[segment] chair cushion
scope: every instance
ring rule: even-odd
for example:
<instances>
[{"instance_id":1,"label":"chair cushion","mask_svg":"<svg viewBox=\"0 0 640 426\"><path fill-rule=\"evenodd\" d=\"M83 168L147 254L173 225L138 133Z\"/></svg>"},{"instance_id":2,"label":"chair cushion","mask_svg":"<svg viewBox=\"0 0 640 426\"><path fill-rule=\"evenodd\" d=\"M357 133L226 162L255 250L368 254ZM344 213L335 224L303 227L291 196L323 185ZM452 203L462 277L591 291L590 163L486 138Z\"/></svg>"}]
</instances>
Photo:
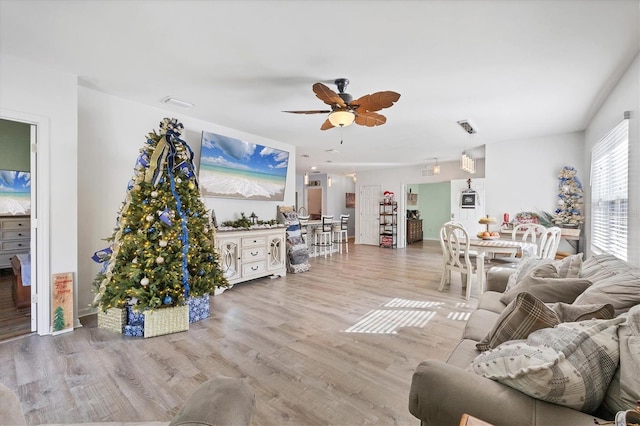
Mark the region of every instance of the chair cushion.
<instances>
[{"instance_id":1,"label":"chair cushion","mask_svg":"<svg viewBox=\"0 0 640 426\"><path fill-rule=\"evenodd\" d=\"M532 270L512 288L504 293L500 300L506 304L511 303L519 293L525 291L531 293L546 303L562 302L571 303L592 284L589 280L581 278L561 278L556 268L553 264L544 264Z\"/></svg>"},{"instance_id":2,"label":"chair cushion","mask_svg":"<svg viewBox=\"0 0 640 426\"><path fill-rule=\"evenodd\" d=\"M534 398L565 406L588 413L595 411L602 402L619 362L619 345L617 335L617 330L620 323L624 322L625 318L615 318L608 320L591 320L580 322L562 323L553 328L544 328L530 334L526 341L515 341L507 342L490 351L484 352L475 358L469 369L477 374L500 382L516 389Z\"/></svg>"},{"instance_id":3,"label":"chair cushion","mask_svg":"<svg viewBox=\"0 0 640 426\"><path fill-rule=\"evenodd\" d=\"M518 294L514 300L508 305L500 315L489 332L476 346L478 350L483 351L495 348L500 344L507 341L525 339L533 332L542 328L553 327L560 323L558 316L552 309L548 307L540 300L528 292L523 292Z\"/></svg>"}]
</instances>

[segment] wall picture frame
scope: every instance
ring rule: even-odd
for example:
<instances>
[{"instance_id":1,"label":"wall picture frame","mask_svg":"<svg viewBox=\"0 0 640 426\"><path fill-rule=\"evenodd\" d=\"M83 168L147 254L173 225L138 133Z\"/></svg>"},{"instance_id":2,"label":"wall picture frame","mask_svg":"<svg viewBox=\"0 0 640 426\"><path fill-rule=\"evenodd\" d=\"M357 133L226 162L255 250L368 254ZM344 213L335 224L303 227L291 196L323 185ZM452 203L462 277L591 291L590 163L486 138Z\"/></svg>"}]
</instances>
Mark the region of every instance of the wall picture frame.
<instances>
[{"instance_id":1,"label":"wall picture frame","mask_svg":"<svg viewBox=\"0 0 640 426\"><path fill-rule=\"evenodd\" d=\"M476 197L478 195L474 192L463 192L461 196L461 208L466 209L475 209L476 203Z\"/></svg>"},{"instance_id":2,"label":"wall picture frame","mask_svg":"<svg viewBox=\"0 0 640 426\"><path fill-rule=\"evenodd\" d=\"M346 208L355 208L355 193L353 193L347 192L345 195L346 202L345 204Z\"/></svg>"}]
</instances>

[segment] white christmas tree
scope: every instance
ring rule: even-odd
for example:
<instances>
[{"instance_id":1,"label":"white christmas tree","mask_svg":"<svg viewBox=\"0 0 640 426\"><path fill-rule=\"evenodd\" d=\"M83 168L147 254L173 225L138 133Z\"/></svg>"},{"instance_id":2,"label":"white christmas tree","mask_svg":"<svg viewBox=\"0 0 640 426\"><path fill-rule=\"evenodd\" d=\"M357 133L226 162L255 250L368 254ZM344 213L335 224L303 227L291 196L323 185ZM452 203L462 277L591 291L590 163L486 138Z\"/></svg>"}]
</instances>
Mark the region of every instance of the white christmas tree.
<instances>
[{"instance_id":1,"label":"white christmas tree","mask_svg":"<svg viewBox=\"0 0 640 426\"><path fill-rule=\"evenodd\" d=\"M584 222L584 217L581 210L582 206L583 191L582 184L576 176L577 172L575 168L570 166L565 166L560 172L558 176L559 180L558 187L558 206L554 213L553 220L555 225L567 227L577 227Z\"/></svg>"}]
</instances>

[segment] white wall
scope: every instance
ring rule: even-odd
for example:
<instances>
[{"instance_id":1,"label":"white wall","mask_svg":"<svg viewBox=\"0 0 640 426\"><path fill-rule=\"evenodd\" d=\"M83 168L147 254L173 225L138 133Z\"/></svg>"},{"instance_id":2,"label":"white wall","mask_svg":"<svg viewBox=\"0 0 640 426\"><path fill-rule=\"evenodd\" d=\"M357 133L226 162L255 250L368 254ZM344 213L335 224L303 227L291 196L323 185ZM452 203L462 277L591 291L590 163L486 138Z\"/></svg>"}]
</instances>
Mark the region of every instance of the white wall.
<instances>
[{"instance_id":1,"label":"white wall","mask_svg":"<svg viewBox=\"0 0 640 426\"><path fill-rule=\"evenodd\" d=\"M0 55L0 115L9 119L24 118L38 125L38 192L38 239L39 243L37 276L39 289L38 330L39 334L48 334L50 329L49 300L50 274L72 272L78 286L77 265L77 161L77 76L63 73L5 55ZM76 297L76 319L78 310Z\"/></svg>"},{"instance_id":2,"label":"white wall","mask_svg":"<svg viewBox=\"0 0 640 426\"><path fill-rule=\"evenodd\" d=\"M79 236L78 247L78 292L81 310L85 313L92 312L87 306L94 300L91 290L93 281L101 266L90 259L94 252L109 245L103 239L111 236L116 223L117 213L125 197L127 184L133 175L133 168L141 147L145 144L147 134L153 130L158 131L160 120L165 117L176 117L186 127L183 136L194 152L194 164L198 166L201 147L201 132L205 130L283 150L290 152L285 198L283 202L254 201L218 198L204 198L207 209L214 209L218 223L239 218L242 211L248 216L254 211L260 220L276 219L277 205L295 205L295 147L288 144L241 132L163 109L151 107L112 96L86 88L80 87L78 91L78 127L79 141L78 154L81 161L78 167Z\"/></svg>"},{"instance_id":3,"label":"white wall","mask_svg":"<svg viewBox=\"0 0 640 426\"><path fill-rule=\"evenodd\" d=\"M640 56L636 56L636 58L594 116L585 132L586 145L584 161L587 165L590 161L591 148L610 130L623 119L623 111L631 111L631 118L629 124L629 147L630 151L629 162L629 212L628 233L629 237L628 252L628 261L640 266L640 117ZM587 203L591 200L587 190Z\"/></svg>"},{"instance_id":4,"label":"white wall","mask_svg":"<svg viewBox=\"0 0 640 426\"><path fill-rule=\"evenodd\" d=\"M535 139L495 143L486 146L486 214L501 220L504 213L509 213L511 220L517 212L528 211L546 211L552 213L557 208L558 174L565 165L576 167L578 178L584 183L588 178L588 170L584 162L584 136L581 132Z\"/></svg>"}]
</instances>

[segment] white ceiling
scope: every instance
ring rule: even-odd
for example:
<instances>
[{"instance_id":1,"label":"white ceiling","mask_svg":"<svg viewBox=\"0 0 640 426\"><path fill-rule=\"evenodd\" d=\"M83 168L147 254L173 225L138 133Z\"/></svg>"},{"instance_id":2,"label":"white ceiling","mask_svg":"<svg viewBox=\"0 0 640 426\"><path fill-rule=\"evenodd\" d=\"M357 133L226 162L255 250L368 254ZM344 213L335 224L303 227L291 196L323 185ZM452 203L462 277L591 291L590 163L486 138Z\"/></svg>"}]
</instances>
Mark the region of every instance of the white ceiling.
<instances>
[{"instance_id":1,"label":"white ceiling","mask_svg":"<svg viewBox=\"0 0 640 426\"><path fill-rule=\"evenodd\" d=\"M464 148L583 130L606 95L639 52L640 0L406 1L141 1L26 1L0 0L0 52L78 75L81 85L138 102L171 109L183 114L297 146L297 170L302 173L314 165L329 173L349 173L385 166L426 164L436 157L456 159ZM352 81L347 90L356 98L375 91L392 90L402 94L397 104L381 112L388 118L384 126L369 128L353 125L344 129L319 130L325 116L286 114L283 110L327 109L310 88L318 80L335 89L331 81L344 76ZM160 102L167 95L196 104L193 110L166 106ZM464 133L456 121L468 118L479 131L472 137ZM339 149L338 155L325 152L330 149Z\"/></svg>"}]
</instances>

